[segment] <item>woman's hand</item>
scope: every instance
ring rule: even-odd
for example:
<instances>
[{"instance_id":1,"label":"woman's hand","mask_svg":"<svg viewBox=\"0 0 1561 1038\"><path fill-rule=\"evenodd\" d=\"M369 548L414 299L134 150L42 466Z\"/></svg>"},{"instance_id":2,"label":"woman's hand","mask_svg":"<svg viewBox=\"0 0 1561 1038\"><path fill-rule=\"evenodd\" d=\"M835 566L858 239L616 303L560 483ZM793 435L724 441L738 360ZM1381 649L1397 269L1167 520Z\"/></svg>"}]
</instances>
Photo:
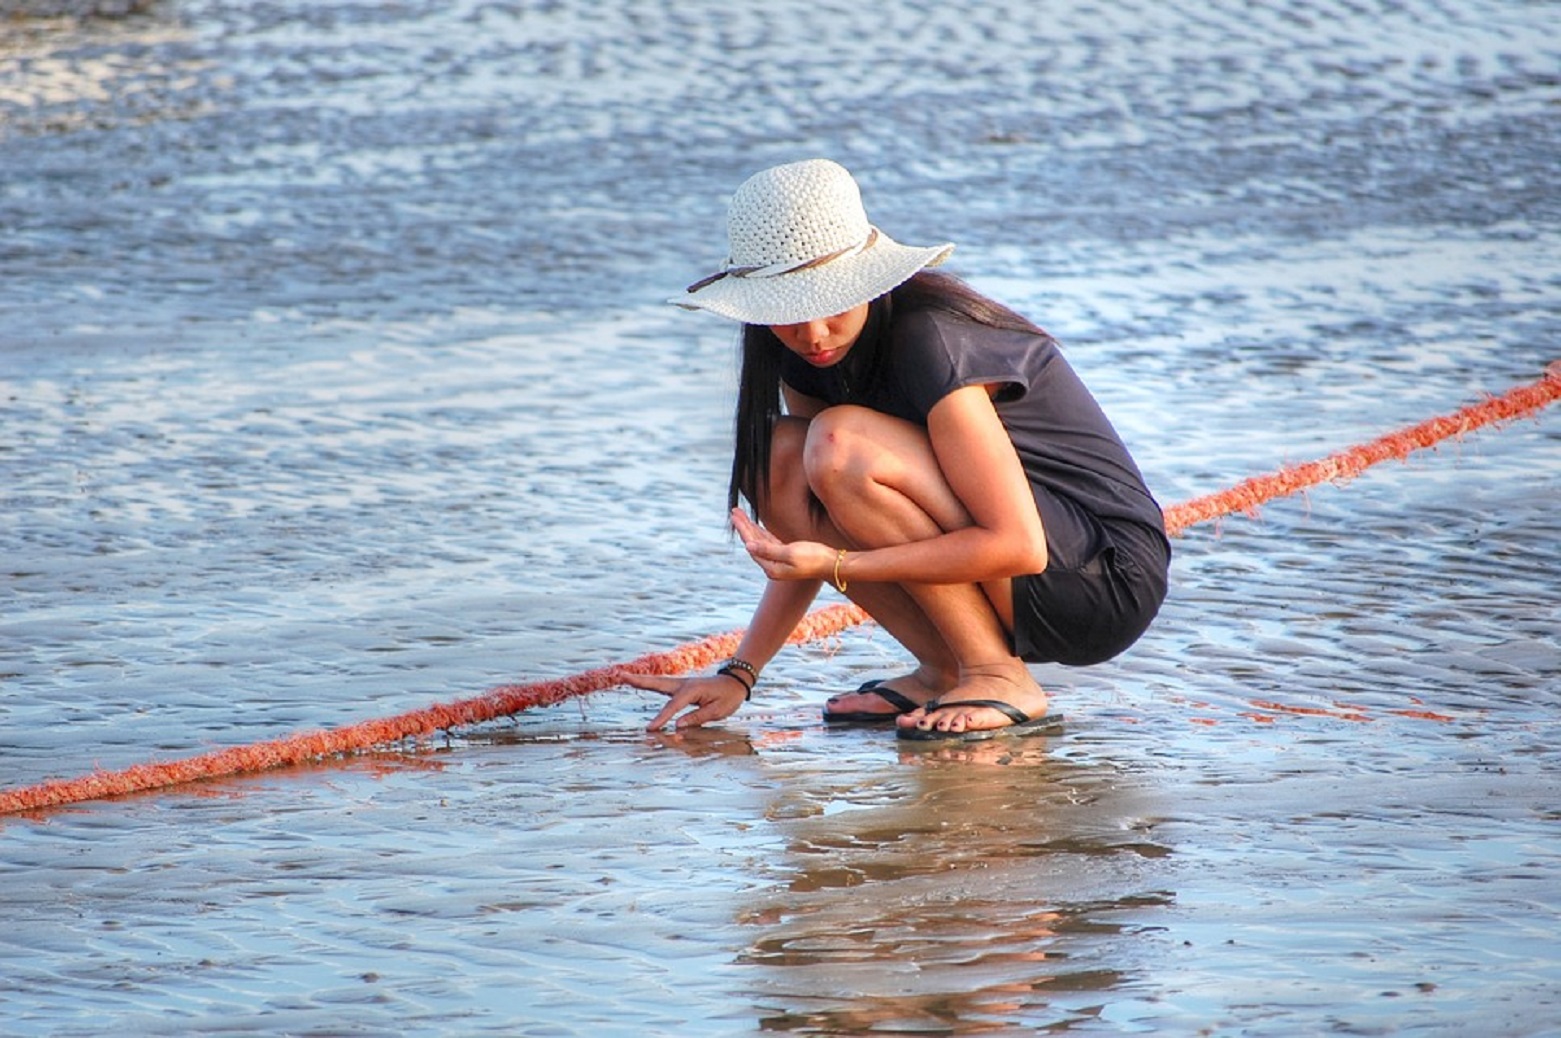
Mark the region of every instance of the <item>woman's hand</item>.
<instances>
[{"instance_id":1,"label":"woman's hand","mask_svg":"<svg viewBox=\"0 0 1561 1038\"><path fill-rule=\"evenodd\" d=\"M647 726L647 731L660 731L679 713L690 707L694 708L676 719L675 729L692 728L725 718L735 712L747 698L748 692L739 678L721 674L699 677L679 677L643 674L625 675L625 682L634 687L663 694L670 700Z\"/></svg>"},{"instance_id":2,"label":"woman's hand","mask_svg":"<svg viewBox=\"0 0 1561 1038\"><path fill-rule=\"evenodd\" d=\"M742 509L732 509L732 522L750 556L771 580L831 580L838 553L837 549L818 542L807 541L783 542L772 533L755 522Z\"/></svg>"}]
</instances>

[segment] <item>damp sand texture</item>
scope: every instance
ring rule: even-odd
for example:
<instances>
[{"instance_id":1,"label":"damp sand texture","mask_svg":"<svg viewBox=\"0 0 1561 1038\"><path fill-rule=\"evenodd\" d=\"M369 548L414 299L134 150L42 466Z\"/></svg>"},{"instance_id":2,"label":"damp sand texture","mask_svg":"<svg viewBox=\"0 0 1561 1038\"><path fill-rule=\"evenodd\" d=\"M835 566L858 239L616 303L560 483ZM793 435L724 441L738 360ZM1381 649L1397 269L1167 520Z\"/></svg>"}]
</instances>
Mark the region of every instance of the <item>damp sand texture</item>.
<instances>
[{"instance_id":1,"label":"damp sand texture","mask_svg":"<svg viewBox=\"0 0 1561 1038\"><path fill-rule=\"evenodd\" d=\"M735 361L731 328L661 301L720 260L724 197L754 168L823 153L858 173L874 220L902 241L957 241L952 268L1055 332L1168 504L1339 449L1532 379L1560 353L1559 47L1543 4L985 5L533 5L165 3L120 19L6 19L0 32L0 785L20 785L391 715L508 683L569 675L742 626L757 593L754 570L722 527ZM877 731L827 731L817 719L823 697L907 665L893 641L870 625L788 651L769 668L755 702L717 730L646 737L655 696L614 691L373 754L0 821L0 1034L592 1035L1165 1033L1542 1035L1561 1029L1561 732L1561 427L1552 409L1178 538L1171 599L1145 641L1109 666L1035 669L1068 721L1059 735L985 747L906 748Z\"/></svg>"}]
</instances>

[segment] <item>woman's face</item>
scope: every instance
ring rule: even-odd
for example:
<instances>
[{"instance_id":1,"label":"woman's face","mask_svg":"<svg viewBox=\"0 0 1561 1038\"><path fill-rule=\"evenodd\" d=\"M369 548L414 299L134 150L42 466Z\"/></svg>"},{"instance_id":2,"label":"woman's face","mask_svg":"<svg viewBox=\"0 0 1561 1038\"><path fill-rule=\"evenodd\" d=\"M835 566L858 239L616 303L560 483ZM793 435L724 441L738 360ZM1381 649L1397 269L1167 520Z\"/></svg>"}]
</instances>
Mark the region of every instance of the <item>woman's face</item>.
<instances>
[{"instance_id":1,"label":"woman's face","mask_svg":"<svg viewBox=\"0 0 1561 1038\"><path fill-rule=\"evenodd\" d=\"M785 346L814 367L825 368L838 364L855 344L867 321L870 304L864 303L856 307L833 316L797 324L771 325L770 329Z\"/></svg>"}]
</instances>

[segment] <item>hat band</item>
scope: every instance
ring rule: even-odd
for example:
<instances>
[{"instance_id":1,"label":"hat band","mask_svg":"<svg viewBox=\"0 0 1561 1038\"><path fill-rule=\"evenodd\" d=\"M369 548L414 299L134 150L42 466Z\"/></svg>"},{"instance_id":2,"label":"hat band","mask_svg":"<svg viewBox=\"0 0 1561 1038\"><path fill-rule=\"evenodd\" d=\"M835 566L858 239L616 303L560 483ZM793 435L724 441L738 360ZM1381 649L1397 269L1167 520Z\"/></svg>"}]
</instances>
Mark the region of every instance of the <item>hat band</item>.
<instances>
[{"instance_id":1,"label":"hat band","mask_svg":"<svg viewBox=\"0 0 1561 1038\"><path fill-rule=\"evenodd\" d=\"M870 229L869 233L862 243L795 264L779 263L766 265L730 266L687 287L687 293L694 293L727 277L750 278L771 278L815 268L852 254L863 252L874 244L879 233L875 227Z\"/></svg>"}]
</instances>

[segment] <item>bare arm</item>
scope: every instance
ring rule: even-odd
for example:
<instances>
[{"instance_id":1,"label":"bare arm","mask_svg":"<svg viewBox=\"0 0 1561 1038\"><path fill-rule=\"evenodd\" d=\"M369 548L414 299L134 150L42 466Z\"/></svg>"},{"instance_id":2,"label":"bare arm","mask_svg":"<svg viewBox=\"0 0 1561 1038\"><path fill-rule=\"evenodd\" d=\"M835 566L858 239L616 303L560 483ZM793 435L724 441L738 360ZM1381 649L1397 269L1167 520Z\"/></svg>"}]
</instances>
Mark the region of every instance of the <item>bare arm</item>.
<instances>
[{"instance_id":1,"label":"bare arm","mask_svg":"<svg viewBox=\"0 0 1561 1038\"><path fill-rule=\"evenodd\" d=\"M668 695L668 702L647 725L648 731L659 731L676 718L675 727L679 729L698 726L725 718L735 712L747 698L748 690L742 679L718 673L713 675L680 677L646 674L627 675L624 680L632 686ZM815 598L821 586L821 581L772 581L768 583L734 656L749 663L760 673L785 644Z\"/></svg>"},{"instance_id":2,"label":"bare arm","mask_svg":"<svg viewBox=\"0 0 1561 1038\"><path fill-rule=\"evenodd\" d=\"M821 581L772 581L767 582L759 603L735 653L737 657L753 664L761 672L785 644L814 601L821 587Z\"/></svg>"},{"instance_id":3,"label":"bare arm","mask_svg":"<svg viewBox=\"0 0 1561 1038\"><path fill-rule=\"evenodd\" d=\"M633 686L668 695L668 702L647 726L650 731L661 730L676 717L676 728L696 727L731 715L745 702L747 691L736 677L718 674L680 678L654 675L630 675L626 680ZM761 671L782 648L815 599L822 583L818 580L769 580L734 655ZM824 403L783 386L783 395L789 415L810 419L825 407ZM750 523L740 509L734 512Z\"/></svg>"}]
</instances>

